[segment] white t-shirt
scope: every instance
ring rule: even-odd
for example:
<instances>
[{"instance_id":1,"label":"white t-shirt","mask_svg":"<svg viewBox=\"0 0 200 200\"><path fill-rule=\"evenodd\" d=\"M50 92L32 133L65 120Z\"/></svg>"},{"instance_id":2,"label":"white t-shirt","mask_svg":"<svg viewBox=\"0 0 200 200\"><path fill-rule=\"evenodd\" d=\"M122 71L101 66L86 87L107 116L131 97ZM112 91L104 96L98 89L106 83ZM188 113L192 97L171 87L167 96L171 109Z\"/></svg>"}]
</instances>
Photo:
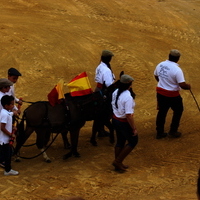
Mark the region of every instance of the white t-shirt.
<instances>
[{"instance_id":1,"label":"white t-shirt","mask_svg":"<svg viewBox=\"0 0 200 200\"><path fill-rule=\"evenodd\" d=\"M13 112L10 112L6 110L3 108L0 112L0 123L6 123L6 124L5 128L10 132L12 132L12 120ZM0 145L9 143L9 141L10 137L6 134L1 131L1 128L0 130Z\"/></svg>"},{"instance_id":2,"label":"white t-shirt","mask_svg":"<svg viewBox=\"0 0 200 200\"><path fill-rule=\"evenodd\" d=\"M10 85L10 90L6 93L7 95L12 96L15 98L15 102L18 102L20 100L15 96L15 92L14 85L12 85L11 87Z\"/></svg>"},{"instance_id":3,"label":"white t-shirt","mask_svg":"<svg viewBox=\"0 0 200 200\"><path fill-rule=\"evenodd\" d=\"M20 101L19 100L15 95L14 85L13 85L9 87L11 88L10 89L6 94L6 95L13 96L15 101L16 102ZM13 109L14 110L16 110L17 112L18 108L16 106L16 104Z\"/></svg>"},{"instance_id":4,"label":"white t-shirt","mask_svg":"<svg viewBox=\"0 0 200 200\"><path fill-rule=\"evenodd\" d=\"M95 76L95 82L103 84L105 82L106 87L108 87L114 82L115 78L114 74L112 72L107 66L104 62L101 62L96 69Z\"/></svg>"},{"instance_id":5,"label":"white t-shirt","mask_svg":"<svg viewBox=\"0 0 200 200\"><path fill-rule=\"evenodd\" d=\"M159 80L158 84L157 86L166 90L173 91L179 91L180 89L179 83L185 82L184 76L182 71L178 64L174 62L167 60L162 62L157 65L155 70L154 73L155 76L158 76Z\"/></svg>"},{"instance_id":6,"label":"white t-shirt","mask_svg":"<svg viewBox=\"0 0 200 200\"><path fill-rule=\"evenodd\" d=\"M117 103L118 107L117 109L115 103L118 90L117 88L113 93L112 96L112 106L114 115L119 118L126 118L126 114L133 114L134 112L135 102L132 96L131 95L130 91L126 90L121 93L119 97Z\"/></svg>"}]
</instances>

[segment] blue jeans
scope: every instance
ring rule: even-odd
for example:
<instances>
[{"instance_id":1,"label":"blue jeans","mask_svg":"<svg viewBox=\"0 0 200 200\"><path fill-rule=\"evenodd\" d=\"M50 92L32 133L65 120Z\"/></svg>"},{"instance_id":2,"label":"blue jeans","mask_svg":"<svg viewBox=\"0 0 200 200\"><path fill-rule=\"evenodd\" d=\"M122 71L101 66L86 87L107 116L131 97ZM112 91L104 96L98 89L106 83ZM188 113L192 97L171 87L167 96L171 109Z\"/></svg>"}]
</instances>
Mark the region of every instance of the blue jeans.
<instances>
[{"instance_id":1,"label":"blue jeans","mask_svg":"<svg viewBox=\"0 0 200 200\"><path fill-rule=\"evenodd\" d=\"M128 143L126 144L133 148L137 145L138 141L138 135L136 136L133 135L133 131L131 127L128 122L122 122L118 120L113 118L112 121L114 128L116 131L117 140L116 147L121 147L122 149L125 145L127 140Z\"/></svg>"}]
</instances>

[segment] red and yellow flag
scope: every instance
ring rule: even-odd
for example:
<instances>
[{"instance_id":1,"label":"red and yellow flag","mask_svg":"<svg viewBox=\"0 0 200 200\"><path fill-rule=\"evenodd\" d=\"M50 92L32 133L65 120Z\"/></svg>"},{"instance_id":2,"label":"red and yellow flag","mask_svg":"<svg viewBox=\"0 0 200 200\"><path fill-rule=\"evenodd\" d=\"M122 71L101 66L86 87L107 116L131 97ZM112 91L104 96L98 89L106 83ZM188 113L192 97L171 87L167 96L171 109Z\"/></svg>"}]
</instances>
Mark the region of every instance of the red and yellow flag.
<instances>
[{"instance_id":1,"label":"red and yellow flag","mask_svg":"<svg viewBox=\"0 0 200 200\"><path fill-rule=\"evenodd\" d=\"M67 85L69 88L71 96L81 96L85 95L90 94L93 92L91 88L91 86L87 75L86 72L82 72L82 73L78 75L70 81Z\"/></svg>"},{"instance_id":2,"label":"red and yellow flag","mask_svg":"<svg viewBox=\"0 0 200 200\"><path fill-rule=\"evenodd\" d=\"M63 99L65 98L64 94L63 89L64 82L62 78L57 84L51 91L47 96L50 104L53 106L54 106L59 103L61 102L58 100Z\"/></svg>"}]
</instances>

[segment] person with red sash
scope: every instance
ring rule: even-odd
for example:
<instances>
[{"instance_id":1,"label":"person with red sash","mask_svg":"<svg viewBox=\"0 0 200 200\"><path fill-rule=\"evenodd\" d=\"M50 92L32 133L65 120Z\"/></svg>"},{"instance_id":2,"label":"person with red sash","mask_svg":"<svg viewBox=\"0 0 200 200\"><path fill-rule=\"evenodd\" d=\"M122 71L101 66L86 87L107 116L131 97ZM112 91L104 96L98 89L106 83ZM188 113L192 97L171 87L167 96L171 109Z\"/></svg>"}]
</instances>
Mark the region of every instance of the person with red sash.
<instances>
[{"instance_id":1,"label":"person with red sash","mask_svg":"<svg viewBox=\"0 0 200 200\"><path fill-rule=\"evenodd\" d=\"M170 108L173 110L173 114L169 132L168 133L169 137L174 137L176 138L181 136L181 134L178 130L179 125L183 110L183 105L182 98L179 93L180 89L188 90L192 89L189 83L188 85L185 81L184 75L182 70L177 62L179 61L181 55L179 51L176 49L172 49L169 54L169 56L168 60L162 62L157 65L155 70L154 73L155 78L157 81L157 89L156 87L157 97L158 111L156 121L156 130L157 132L156 139L160 139L166 137L167 135L164 130L165 121L168 111Z\"/></svg>"},{"instance_id":2,"label":"person with red sash","mask_svg":"<svg viewBox=\"0 0 200 200\"><path fill-rule=\"evenodd\" d=\"M113 84L115 80L115 76L112 71L112 69L110 63L114 55L111 51L107 50L103 50L101 56L100 64L97 67L95 71L95 81L97 84L95 90L96 92L100 90L105 97L105 93L106 89L107 88ZM110 135L109 134L104 128L104 123L101 119L101 121L94 120L93 129L94 132L96 132L98 128L98 137L102 137ZM109 110L109 106L108 104L108 108ZM98 126L97 124L98 122Z\"/></svg>"},{"instance_id":3,"label":"person with red sash","mask_svg":"<svg viewBox=\"0 0 200 200\"><path fill-rule=\"evenodd\" d=\"M100 63L96 69L95 74L95 81L97 84L96 89L94 90L98 91L104 89L108 87L115 82L115 77L112 71L110 63L114 55L111 51L107 50L103 50L101 55L101 59Z\"/></svg>"},{"instance_id":4,"label":"person with red sash","mask_svg":"<svg viewBox=\"0 0 200 200\"><path fill-rule=\"evenodd\" d=\"M128 168L128 166L123 164L123 160L128 156L133 149L134 149L138 142L138 134L135 123L133 115L134 115L134 111L135 103L134 99L131 94L130 89L132 85L133 80L135 80L130 76L126 74L122 75L120 79L120 83L118 89L115 90L112 95L112 101L113 115L112 122L115 129L116 130L117 140L115 147L115 159L112 164L115 168L115 170L124 171Z\"/></svg>"}]
</instances>

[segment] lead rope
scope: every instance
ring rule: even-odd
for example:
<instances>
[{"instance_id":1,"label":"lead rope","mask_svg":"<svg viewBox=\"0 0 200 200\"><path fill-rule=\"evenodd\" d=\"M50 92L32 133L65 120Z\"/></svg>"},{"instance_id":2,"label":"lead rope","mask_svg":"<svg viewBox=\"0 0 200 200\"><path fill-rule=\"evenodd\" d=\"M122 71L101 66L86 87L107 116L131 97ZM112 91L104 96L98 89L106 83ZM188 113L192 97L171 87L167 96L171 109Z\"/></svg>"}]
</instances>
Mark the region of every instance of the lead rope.
<instances>
[{"instance_id":1,"label":"lead rope","mask_svg":"<svg viewBox=\"0 0 200 200\"><path fill-rule=\"evenodd\" d=\"M190 88L190 92L196 104L199 111L200 113L200 108L196 99L192 91L191 90Z\"/></svg>"},{"instance_id":2,"label":"lead rope","mask_svg":"<svg viewBox=\"0 0 200 200\"><path fill-rule=\"evenodd\" d=\"M59 133L58 132L51 142L44 150L45 151L43 151L37 155L36 156L28 157L24 157L17 155L19 158L26 159L32 159L37 157L41 155L50 147L57 137Z\"/></svg>"}]
</instances>

